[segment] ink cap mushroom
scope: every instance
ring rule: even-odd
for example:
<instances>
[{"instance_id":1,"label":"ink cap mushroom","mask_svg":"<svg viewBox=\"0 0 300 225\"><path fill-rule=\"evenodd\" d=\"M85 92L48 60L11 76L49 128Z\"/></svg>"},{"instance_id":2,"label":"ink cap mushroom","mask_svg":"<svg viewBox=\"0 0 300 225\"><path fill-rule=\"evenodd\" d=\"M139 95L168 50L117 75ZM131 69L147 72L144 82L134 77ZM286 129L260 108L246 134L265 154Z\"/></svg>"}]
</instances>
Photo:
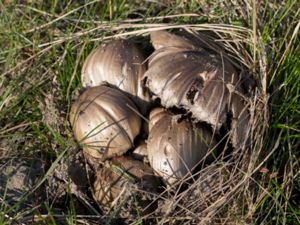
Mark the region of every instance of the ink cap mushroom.
<instances>
[{"instance_id":1,"label":"ink cap mushroom","mask_svg":"<svg viewBox=\"0 0 300 225\"><path fill-rule=\"evenodd\" d=\"M139 134L141 127L141 119L139 115L134 112L138 110L133 102L123 93L118 89L102 85L86 89L72 105L70 113L70 121L73 129L74 135L78 142L82 145L85 155L103 160L110 158L116 155L120 155L124 153L129 149L133 147L135 137Z\"/></svg>"},{"instance_id":2,"label":"ink cap mushroom","mask_svg":"<svg viewBox=\"0 0 300 225\"><path fill-rule=\"evenodd\" d=\"M152 193L156 193L159 187L160 183L159 179L154 174L152 168L140 161L133 158L129 156L116 156L111 159L109 167L105 167L99 168L96 172L95 180L93 186L93 193L94 199L104 207L111 207L114 203L114 202L123 197L132 196L136 194L140 190Z\"/></svg>"},{"instance_id":3,"label":"ink cap mushroom","mask_svg":"<svg viewBox=\"0 0 300 225\"><path fill-rule=\"evenodd\" d=\"M226 56L226 54L218 54L205 46L193 38L186 36L180 36L164 31L155 31L150 33L152 44L155 50L149 58L148 69L144 76L145 82L154 98L159 98L162 105L167 108L182 108L189 112L196 122L200 121L210 124L214 130L218 131L230 121L229 125L226 129L231 130L233 134L229 137L234 148L240 148L246 145L248 141L247 128L249 127L250 115L247 96L248 94L243 87L243 81L248 79L246 74L238 72Z\"/></svg>"},{"instance_id":4,"label":"ink cap mushroom","mask_svg":"<svg viewBox=\"0 0 300 225\"><path fill-rule=\"evenodd\" d=\"M138 45L131 42L132 41L119 39L120 40L111 40L101 45L92 51L86 59L82 68L81 77L82 83L84 87L91 87L106 84L118 88L131 97L143 114L147 111L148 104L151 101L148 90L144 85L143 80L143 76L147 68L145 55Z\"/></svg>"},{"instance_id":5,"label":"ink cap mushroom","mask_svg":"<svg viewBox=\"0 0 300 225\"><path fill-rule=\"evenodd\" d=\"M150 112L150 125L149 137L147 143L148 158L151 166L156 173L160 175L165 183L170 186L186 176L192 174L195 167L201 163L208 163L214 160L216 150L214 149L217 145L217 142L210 129L206 127L198 127L186 119L182 119L176 115L174 115L161 108L156 108Z\"/></svg>"}]
</instances>

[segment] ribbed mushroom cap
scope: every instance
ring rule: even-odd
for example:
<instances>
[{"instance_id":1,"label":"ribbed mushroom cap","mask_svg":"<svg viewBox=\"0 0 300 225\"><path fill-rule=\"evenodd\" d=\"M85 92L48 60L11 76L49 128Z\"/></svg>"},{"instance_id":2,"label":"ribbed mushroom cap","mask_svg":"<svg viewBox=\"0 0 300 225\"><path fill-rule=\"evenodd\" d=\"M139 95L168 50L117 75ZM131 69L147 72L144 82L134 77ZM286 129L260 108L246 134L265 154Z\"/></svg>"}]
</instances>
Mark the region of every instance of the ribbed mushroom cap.
<instances>
[{"instance_id":1,"label":"ribbed mushroom cap","mask_svg":"<svg viewBox=\"0 0 300 225\"><path fill-rule=\"evenodd\" d=\"M130 157L121 156L112 158L111 165L109 168L100 168L96 173L96 178L93 187L93 194L96 201L105 206L110 205L112 202L114 200L122 194L127 195L132 195L131 190L133 184L136 184L138 188L140 188L145 191L154 192L158 189L159 185L159 181L155 175L153 174L153 170L148 166L142 162L134 159Z\"/></svg>"},{"instance_id":2,"label":"ribbed mushroom cap","mask_svg":"<svg viewBox=\"0 0 300 225\"><path fill-rule=\"evenodd\" d=\"M136 146L136 147L133 152L133 157L136 159L140 160L144 160L144 158L146 158L148 154L147 149L147 145L145 141L146 140L139 140L139 141Z\"/></svg>"},{"instance_id":3,"label":"ribbed mushroom cap","mask_svg":"<svg viewBox=\"0 0 300 225\"><path fill-rule=\"evenodd\" d=\"M105 86L97 86L86 90L72 105L70 116L70 121L72 125L75 137L83 147L85 153L95 158L104 159L109 158L113 156L122 154L132 147L134 138L138 135L141 127L141 119L132 109L137 110L134 104L127 96L117 89Z\"/></svg>"},{"instance_id":4,"label":"ribbed mushroom cap","mask_svg":"<svg viewBox=\"0 0 300 225\"><path fill-rule=\"evenodd\" d=\"M148 152L148 157L151 165L155 172L161 176L166 184L170 185L182 178L187 174L192 171L196 165L202 162L208 162L212 160L213 156L209 151L216 146L216 141L210 130L204 127L199 128L195 127L192 123L187 120L178 120L178 116L174 116L165 111L163 111L155 115L160 117L158 118L152 117L155 121L150 130L147 146ZM150 123L151 125L151 118Z\"/></svg>"},{"instance_id":5,"label":"ribbed mushroom cap","mask_svg":"<svg viewBox=\"0 0 300 225\"><path fill-rule=\"evenodd\" d=\"M156 124L158 120L159 120L166 115L166 110L164 108L160 107L155 107L157 108L152 109L149 116L149 130L151 130L154 125L155 124Z\"/></svg>"},{"instance_id":6,"label":"ribbed mushroom cap","mask_svg":"<svg viewBox=\"0 0 300 225\"><path fill-rule=\"evenodd\" d=\"M151 41L153 46L156 50L162 48L171 47L188 49L193 50L195 50L200 47L198 45L197 47L195 40L190 40L186 38L188 37L175 35L165 31L154 31L150 33L151 37Z\"/></svg>"},{"instance_id":7,"label":"ribbed mushroom cap","mask_svg":"<svg viewBox=\"0 0 300 225\"><path fill-rule=\"evenodd\" d=\"M146 70L145 57L144 55L137 45L125 40L113 40L98 47L90 54L83 65L81 79L84 87L91 86L96 86L105 83L117 87L131 96L137 105L143 109L146 107L146 103L150 100L149 94L142 82L143 76Z\"/></svg>"},{"instance_id":8,"label":"ribbed mushroom cap","mask_svg":"<svg viewBox=\"0 0 300 225\"><path fill-rule=\"evenodd\" d=\"M245 107L242 96L243 95L241 85L242 78L226 58L206 50L185 38L170 34L164 31L155 31L151 35L152 44L156 49L150 58L148 71L145 74L146 84L155 97L160 98L162 105L168 108L175 107L183 108L192 113L192 117L199 121L203 121L210 124L217 130L228 121L228 116L235 113L233 107L237 107L237 103ZM238 129L242 129L245 125L240 125ZM237 143L241 140L234 140L233 143ZM240 117L236 113L233 117ZM249 120L249 115L244 118ZM246 109L245 114L249 114Z\"/></svg>"}]
</instances>

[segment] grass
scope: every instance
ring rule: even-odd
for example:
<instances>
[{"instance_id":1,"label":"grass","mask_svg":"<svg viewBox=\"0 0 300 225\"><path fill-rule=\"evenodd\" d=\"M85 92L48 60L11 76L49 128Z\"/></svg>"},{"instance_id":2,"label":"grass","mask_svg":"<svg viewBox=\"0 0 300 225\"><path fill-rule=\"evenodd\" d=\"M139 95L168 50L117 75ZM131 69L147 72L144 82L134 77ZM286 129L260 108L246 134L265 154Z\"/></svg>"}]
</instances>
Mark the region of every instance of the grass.
<instances>
[{"instance_id":1,"label":"grass","mask_svg":"<svg viewBox=\"0 0 300 225\"><path fill-rule=\"evenodd\" d=\"M267 165L271 172L277 175L272 176L267 185L270 194L267 198L268 200L263 199L263 203L258 208L261 214L264 210L265 224L296 224L300 222L299 217L299 202L297 193L299 189L299 130L299 84L300 80L299 73L299 18L299 11L293 11L292 8L296 6L296 2L290 1L279 7L275 5L271 13L267 8L263 13L266 23L261 25L261 38L264 48L267 66L266 76L268 76L267 83L268 93L270 93L270 116L269 145L280 138L280 144L268 161ZM277 203L270 205L271 196Z\"/></svg>"},{"instance_id":2,"label":"grass","mask_svg":"<svg viewBox=\"0 0 300 225\"><path fill-rule=\"evenodd\" d=\"M300 153L300 87L299 4L294 0L289 0L278 3L259 2L248 1L240 5L231 1L203 1L200 5L197 0L186 3L182 1L144 1L142 5L135 1L76 1L64 2L52 0L27 3L27 1L0 1L0 89L0 158L5 159L17 156L44 159L46 171L37 186L43 185L54 172L62 158L69 153L68 149L77 148L68 119L72 94L80 88L80 71L84 60L92 49L104 40L116 37L130 37L134 35L145 36L150 30L182 28L201 31L212 30L219 34L222 43L244 68L252 72L260 81L264 98L269 108L269 115L266 114L268 125L256 145L257 151L260 155L255 161L250 178L235 189L235 194L221 200L230 206L223 209L236 215L235 222L246 224L300 224L300 167L299 163ZM0 198L0 224L9 224L13 221L22 221L22 217L30 215L32 211L13 213L14 206L6 207ZM65 224L75 224L82 221L74 207L75 202L69 201L67 205ZM194 208L186 209L181 201L174 201L181 207L180 214L173 214L173 218L166 218L171 224L174 217L179 221L193 221L186 212ZM51 202L47 202L49 213L48 220L49 224L58 224L62 215L57 213ZM243 196L240 192L246 183L250 185ZM239 200L242 207L238 207L232 200L232 196ZM42 212L36 211L35 215L45 216ZM235 29L225 26L225 24L235 25ZM242 54L236 55L236 49L240 49ZM90 224L95 219L90 216ZM142 221L138 217L137 224Z\"/></svg>"}]
</instances>

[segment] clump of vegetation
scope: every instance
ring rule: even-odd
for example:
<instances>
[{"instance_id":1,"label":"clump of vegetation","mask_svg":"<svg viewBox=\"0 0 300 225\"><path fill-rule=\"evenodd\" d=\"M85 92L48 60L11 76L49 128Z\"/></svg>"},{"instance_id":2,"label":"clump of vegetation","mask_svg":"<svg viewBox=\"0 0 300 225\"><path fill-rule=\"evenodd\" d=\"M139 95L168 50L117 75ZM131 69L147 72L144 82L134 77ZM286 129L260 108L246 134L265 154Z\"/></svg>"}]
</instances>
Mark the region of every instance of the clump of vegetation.
<instances>
[{"instance_id":1,"label":"clump of vegetation","mask_svg":"<svg viewBox=\"0 0 300 225\"><path fill-rule=\"evenodd\" d=\"M14 196L14 202L10 201L12 192L6 178L0 185L0 224L7 224L53 224L142 223L177 223L184 224L199 223L292 224L300 223L299 195L300 185L299 167L300 107L299 11L297 1L291 0L278 3L259 2L235 3L231 1L192 1L188 4L184 1L136 1L78 1L74 2L46 1L0 1L0 24L1 30L0 41L0 166L3 170L18 164L20 159L28 162L20 174L23 179L34 164L29 162L39 161L40 172L35 174L34 183L24 188L24 193ZM84 60L92 50L106 40L123 37L129 38L136 37L135 42L150 54L154 50L144 42L151 31L160 30L174 31L176 29L199 33L202 40L224 50L240 71L251 74L258 82L260 89L251 105L253 114L251 125L251 134L254 141L249 151L243 151L236 155L237 160L234 164L230 161L218 161L202 170L194 176L195 181L186 189L179 187L177 191L167 189L161 194L154 197L159 200L155 213L143 215L138 207L128 210L128 201L133 207L142 193L107 211L103 209L92 198L89 176L91 170L85 161L80 148L74 138L69 120L72 99L82 87L80 75ZM39 193L43 193L35 201L27 201ZM208 183L211 178L216 183ZM206 188L211 191L201 193Z\"/></svg>"}]
</instances>

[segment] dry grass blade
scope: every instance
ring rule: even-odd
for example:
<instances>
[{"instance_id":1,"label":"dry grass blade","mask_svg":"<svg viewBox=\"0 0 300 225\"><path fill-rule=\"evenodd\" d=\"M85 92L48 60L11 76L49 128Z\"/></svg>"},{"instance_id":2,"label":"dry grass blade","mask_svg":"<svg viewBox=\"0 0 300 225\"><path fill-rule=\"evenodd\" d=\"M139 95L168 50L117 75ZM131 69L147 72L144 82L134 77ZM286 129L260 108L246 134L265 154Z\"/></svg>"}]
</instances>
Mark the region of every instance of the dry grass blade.
<instances>
[{"instance_id":1,"label":"dry grass blade","mask_svg":"<svg viewBox=\"0 0 300 225\"><path fill-rule=\"evenodd\" d=\"M63 19L71 14L72 14L85 7L89 5L91 5L98 1L96 0L89 2L84 5L81 6L68 12L69 13L66 13L47 23L31 29L27 31L24 32L25 34L35 32L46 27L51 25L56 22L58 22L58 21Z\"/></svg>"},{"instance_id":2,"label":"dry grass blade","mask_svg":"<svg viewBox=\"0 0 300 225\"><path fill-rule=\"evenodd\" d=\"M113 35L108 35L104 37L89 39L94 42L94 41L105 40L114 38L130 36L137 35L144 35L150 32L154 31L172 29L185 29L189 28L198 31L216 31L228 34L234 35L237 39L241 40L245 40L246 35L252 30L243 27L226 25L224 24L186 24L182 25L174 24L146 24L124 23L114 24L101 24L97 27L82 31L76 33L71 36L58 38L55 40L47 43L39 44L38 46L39 48L51 45L61 44L62 43L69 40L75 40L81 37L94 32L109 30L113 32L119 32ZM126 31L127 29L129 30L136 29L132 31Z\"/></svg>"}]
</instances>

